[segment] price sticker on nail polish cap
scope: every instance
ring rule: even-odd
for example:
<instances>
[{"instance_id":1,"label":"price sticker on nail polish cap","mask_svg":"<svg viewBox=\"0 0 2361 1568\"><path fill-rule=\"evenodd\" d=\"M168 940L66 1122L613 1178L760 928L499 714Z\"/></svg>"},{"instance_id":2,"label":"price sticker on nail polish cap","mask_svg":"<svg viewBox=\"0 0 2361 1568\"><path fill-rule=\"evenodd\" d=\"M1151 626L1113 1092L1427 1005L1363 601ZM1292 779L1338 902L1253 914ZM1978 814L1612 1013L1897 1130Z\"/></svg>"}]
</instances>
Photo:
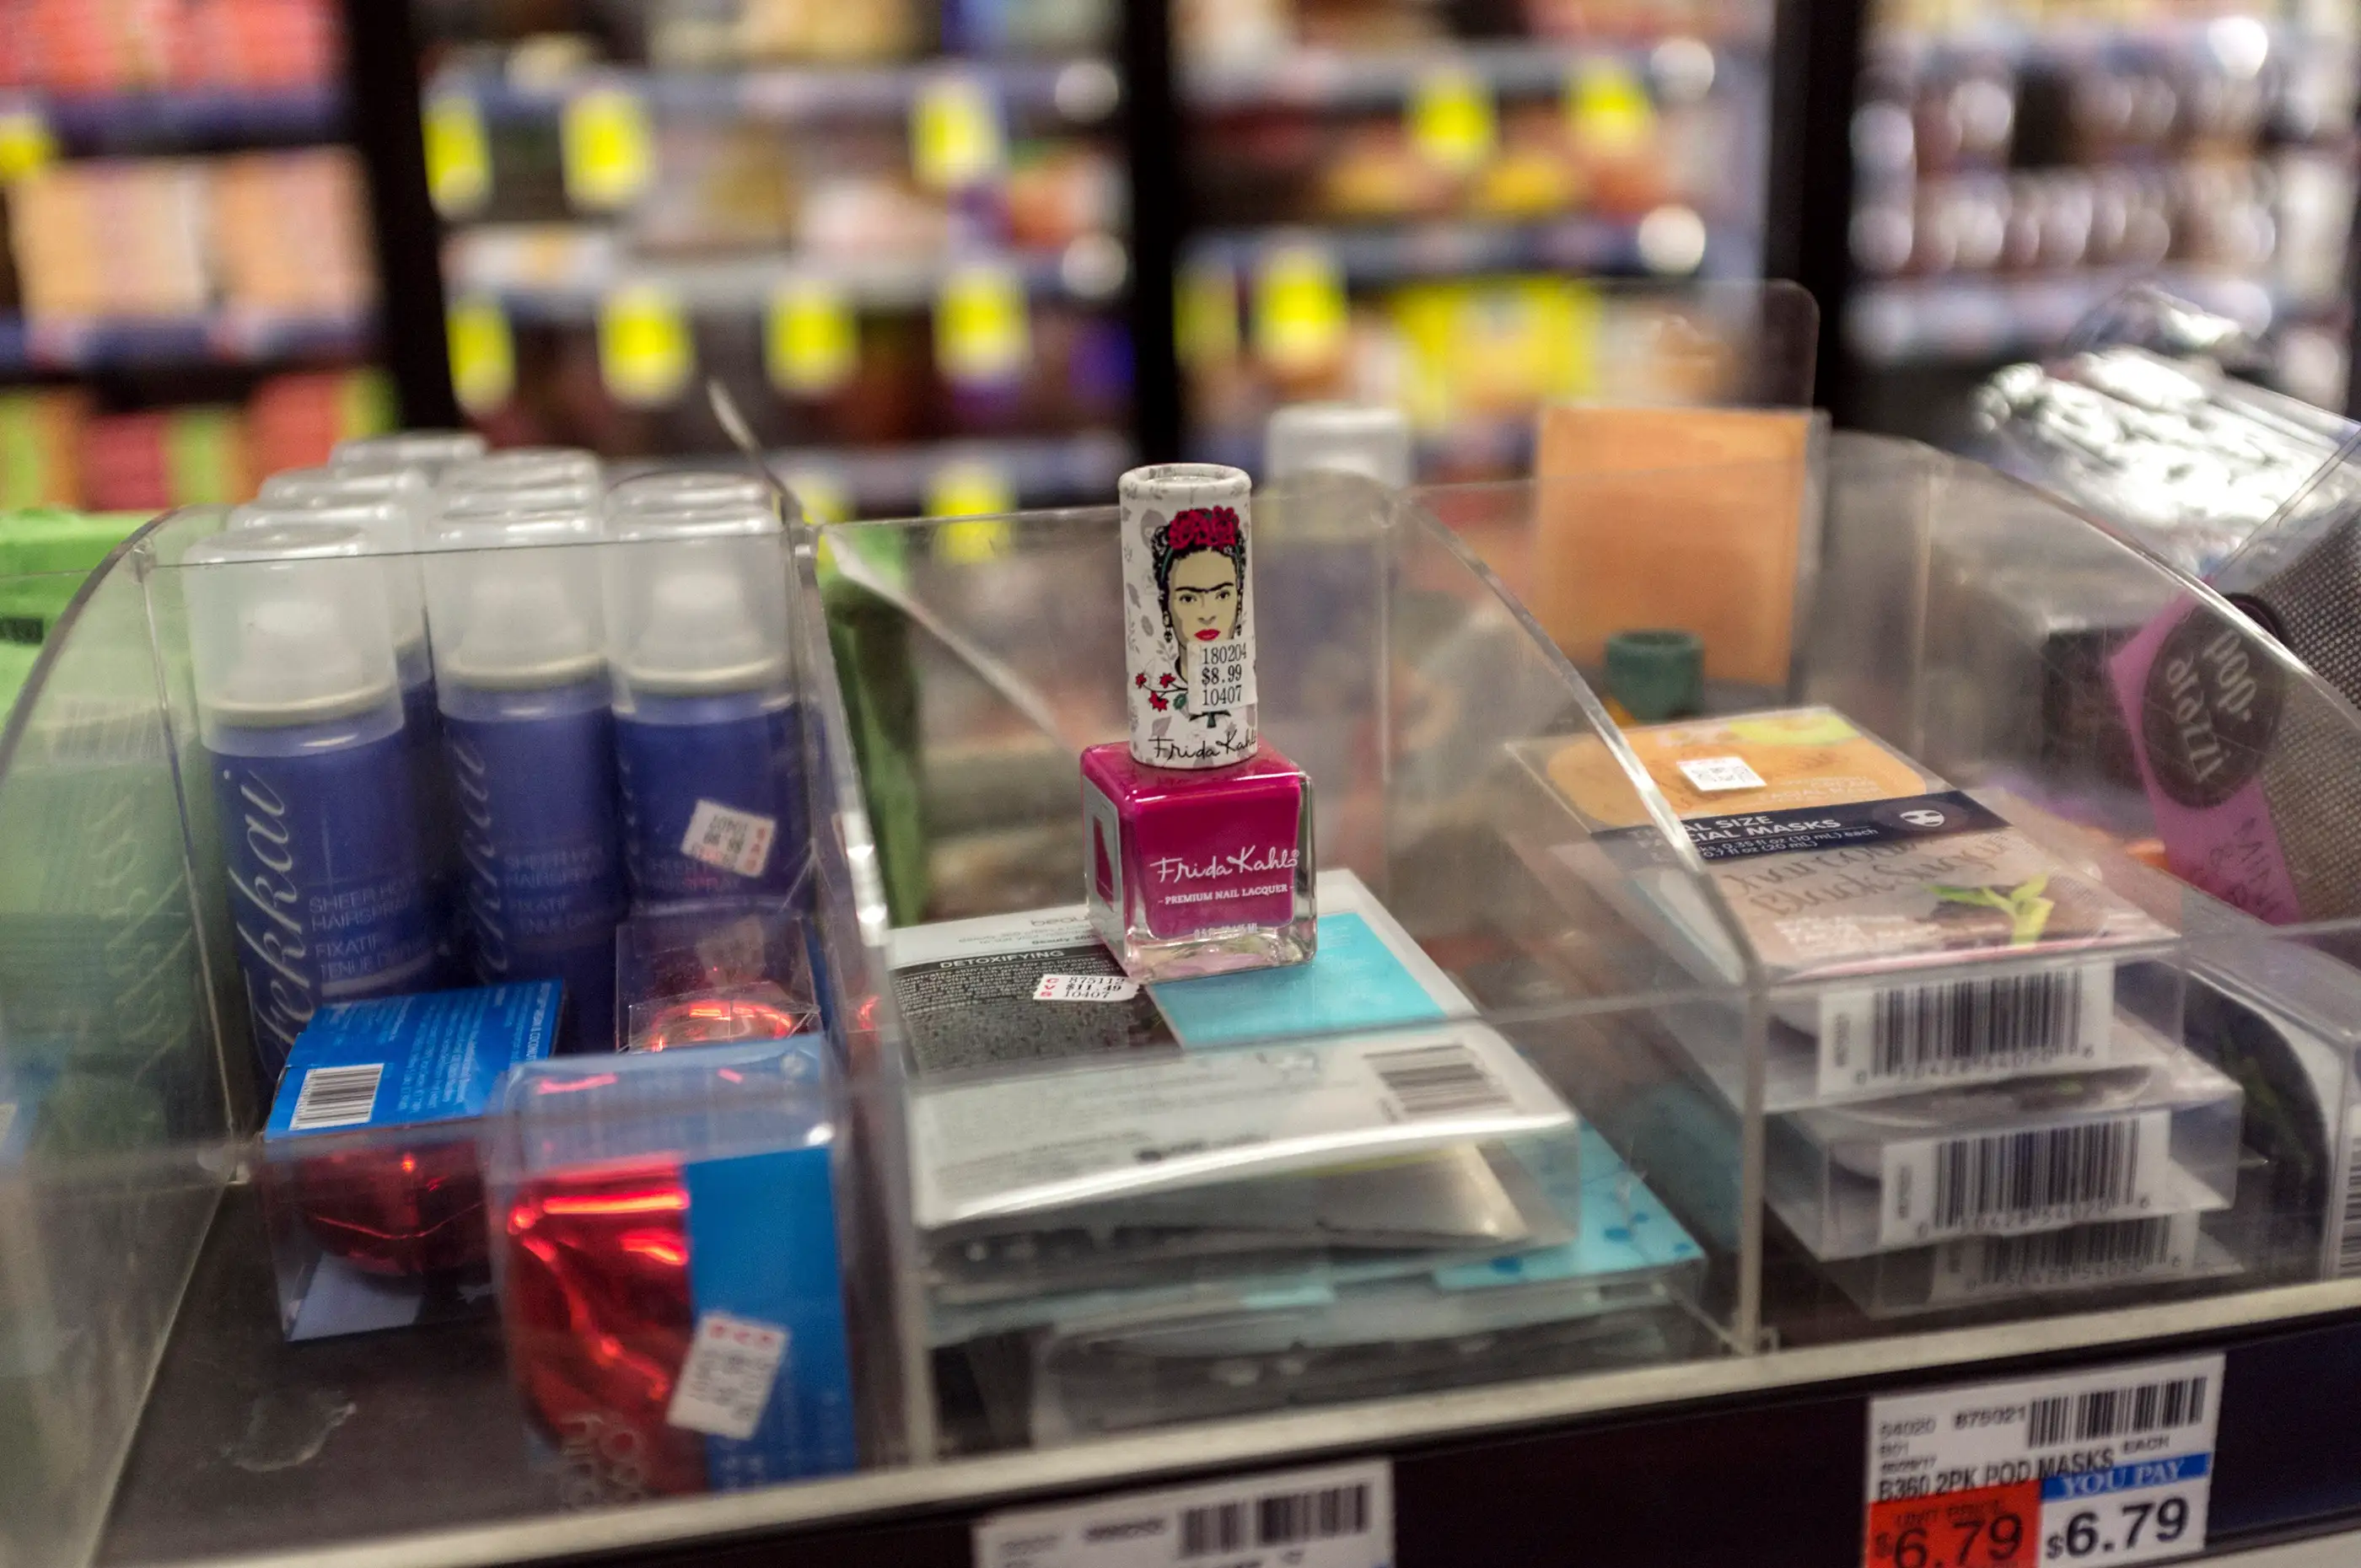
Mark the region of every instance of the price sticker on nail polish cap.
<instances>
[{"instance_id":1,"label":"price sticker on nail polish cap","mask_svg":"<svg viewBox=\"0 0 2361 1568\"><path fill-rule=\"evenodd\" d=\"M647 407L671 402L685 390L695 369L695 350L689 325L681 303L672 291L656 283L635 283L614 290L601 302L597 331L601 378L611 396L627 406Z\"/></svg>"},{"instance_id":2,"label":"price sticker on nail polish cap","mask_svg":"<svg viewBox=\"0 0 2361 1568\"><path fill-rule=\"evenodd\" d=\"M56 159L56 142L48 120L38 103L26 100L0 99L0 181L15 181L42 171Z\"/></svg>"},{"instance_id":3,"label":"price sticker on nail polish cap","mask_svg":"<svg viewBox=\"0 0 2361 1568\"><path fill-rule=\"evenodd\" d=\"M1377 1462L1242 1477L1194 1486L1110 1496L1081 1503L994 1514L973 1525L972 1560L976 1568L1170 1568L1174 1563L1234 1568L1255 1563L1271 1568L1389 1568L1395 1554L1389 1464Z\"/></svg>"},{"instance_id":4,"label":"price sticker on nail polish cap","mask_svg":"<svg viewBox=\"0 0 2361 1568\"><path fill-rule=\"evenodd\" d=\"M562 176L567 201L577 208L588 211L612 211L634 202L652 181L654 166L653 137L645 104L636 93L620 84L607 83L579 91L567 99L560 118Z\"/></svg>"},{"instance_id":5,"label":"price sticker on nail polish cap","mask_svg":"<svg viewBox=\"0 0 2361 1568\"><path fill-rule=\"evenodd\" d=\"M472 414L485 415L504 406L513 393L515 378L513 344L508 319L498 299L477 294L454 300L446 313L446 340L455 395L464 410Z\"/></svg>"},{"instance_id":6,"label":"price sticker on nail polish cap","mask_svg":"<svg viewBox=\"0 0 2361 1568\"><path fill-rule=\"evenodd\" d=\"M429 96L423 112L423 155L430 198L438 214L447 218L462 217L481 208L490 196L492 183L488 137L480 112L472 97L463 93L445 93Z\"/></svg>"},{"instance_id":7,"label":"price sticker on nail polish cap","mask_svg":"<svg viewBox=\"0 0 2361 1568\"><path fill-rule=\"evenodd\" d=\"M1098 974L1092 975L1046 974L1041 977L1033 994L1036 1001L1091 1003L1129 1001L1137 995L1140 989L1138 982L1125 976Z\"/></svg>"},{"instance_id":8,"label":"price sticker on nail polish cap","mask_svg":"<svg viewBox=\"0 0 2361 1568\"><path fill-rule=\"evenodd\" d=\"M1252 331L1256 354L1271 368L1283 372L1312 371L1326 366L1343 351L1349 313L1342 272L1332 251L1314 241L1277 246L1263 254L1254 280Z\"/></svg>"},{"instance_id":9,"label":"price sticker on nail polish cap","mask_svg":"<svg viewBox=\"0 0 2361 1568\"><path fill-rule=\"evenodd\" d=\"M2025 1568L2028 1565L2136 1564L2191 1556L2203 1550L2224 1357L2216 1354L2107 1369L1878 1398L1870 1402L1864 1568Z\"/></svg>"},{"instance_id":10,"label":"price sticker on nail polish cap","mask_svg":"<svg viewBox=\"0 0 2361 1568\"><path fill-rule=\"evenodd\" d=\"M779 389L799 396L818 396L832 392L851 378L858 360L858 332L853 312L843 290L829 280L802 278L784 281L772 292L765 332L765 366L771 380Z\"/></svg>"},{"instance_id":11,"label":"price sticker on nail polish cap","mask_svg":"<svg viewBox=\"0 0 2361 1568\"><path fill-rule=\"evenodd\" d=\"M1449 173L1461 174L1472 170L1492 156L1498 140L1497 114L1489 85L1469 69L1448 64L1426 74L1414 86L1405 109L1405 130L1411 145L1426 161Z\"/></svg>"},{"instance_id":12,"label":"price sticker on nail polish cap","mask_svg":"<svg viewBox=\"0 0 2361 1568\"><path fill-rule=\"evenodd\" d=\"M942 192L967 190L997 175L1005 165L1005 141L997 104L988 88L978 78L961 71L929 76L913 97L909 130L913 171L921 186Z\"/></svg>"}]
</instances>

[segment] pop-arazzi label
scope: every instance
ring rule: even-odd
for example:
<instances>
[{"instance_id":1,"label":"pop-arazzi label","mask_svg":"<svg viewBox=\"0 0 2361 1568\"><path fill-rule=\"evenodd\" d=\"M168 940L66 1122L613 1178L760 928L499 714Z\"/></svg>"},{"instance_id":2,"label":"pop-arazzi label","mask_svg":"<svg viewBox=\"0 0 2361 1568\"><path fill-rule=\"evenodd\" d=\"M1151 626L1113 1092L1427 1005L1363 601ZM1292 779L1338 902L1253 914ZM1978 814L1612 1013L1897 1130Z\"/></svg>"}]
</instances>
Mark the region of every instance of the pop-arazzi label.
<instances>
[{"instance_id":1,"label":"pop-arazzi label","mask_svg":"<svg viewBox=\"0 0 2361 1568\"><path fill-rule=\"evenodd\" d=\"M749 878L760 877L766 868L778 830L774 818L734 808L708 799L697 801L681 845L681 853L691 860Z\"/></svg>"}]
</instances>

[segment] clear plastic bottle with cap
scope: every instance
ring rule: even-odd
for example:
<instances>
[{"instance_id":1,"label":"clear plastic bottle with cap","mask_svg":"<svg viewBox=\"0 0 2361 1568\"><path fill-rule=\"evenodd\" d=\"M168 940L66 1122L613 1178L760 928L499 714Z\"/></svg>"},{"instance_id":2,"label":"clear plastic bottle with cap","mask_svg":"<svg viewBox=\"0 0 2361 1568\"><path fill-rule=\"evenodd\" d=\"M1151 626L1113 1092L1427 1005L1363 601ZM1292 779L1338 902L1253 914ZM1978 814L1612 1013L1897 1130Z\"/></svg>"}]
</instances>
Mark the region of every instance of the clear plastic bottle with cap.
<instances>
[{"instance_id":1,"label":"clear plastic bottle with cap","mask_svg":"<svg viewBox=\"0 0 2361 1568\"><path fill-rule=\"evenodd\" d=\"M597 558L598 513L581 508L438 521L430 532L425 566L428 613L475 970L481 981L559 979L568 993L561 1048L605 1050L613 1044L613 935L624 904L615 775L614 729L607 675Z\"/></svg>"},{"instance_id":2,"label":"clear plastic bottle with cap","mask_svg":"<svg viewBox=\"0 0 2361 1568\"><path fill-rule=\"evenodd\" d=\"M642 904L789 892L807 859L807 827L799 713L792 677L787 555L781 524L764 499L755 504L610 514L604 561L626 857L633 894Z\"/></svg>"},{"instance_id":3,"label":"clear plastic bottle with cap","mask_svg":"<svg viewBox=\"0 0 2361 1568\"><path fill-rule=\"evenodd\" d=\"M416 468L431 482L453 465L483 456L488 445L481 434L467 431L422 429L338 441L332 451L331 461L333 466L365 465Z\"/></svg>"},{"instance_id":4,"label":"clear plastic bottle with cap","mask_svg":"<svg viewBox=\"0 0 2361 1568\"><path fill-rule=\"evenodd\" d=\"M289 470L264 482L262 500L233 509L227 526L236 532L291 523L325 523L359 529L380 561L377 575L384 588L403 707L403 727L421 820L422 857L428 869L439 937L449 957L456 957L458 930L458 862L443 755L442 728L424 613L418 511L431 503L432 490L412 470L380 470L350 476L325 469Z\"/></svg>"},{"instance_id":5,"label":"clear plastic bottle with cap","mask_svg":"<svg viewBox=\"0 0 2361 1568\"><path fill-rule=\"evenodd\" d=\"M247 526L193 544L181 565L200 727L222 841L238 959L248 994L260 1083L274 1086L295 1038L324 1003L435 989L449 982L436 930L413 775L402 756L407 741L382 560L358 528L310 521Z\"/></svg>"}]
</instances>

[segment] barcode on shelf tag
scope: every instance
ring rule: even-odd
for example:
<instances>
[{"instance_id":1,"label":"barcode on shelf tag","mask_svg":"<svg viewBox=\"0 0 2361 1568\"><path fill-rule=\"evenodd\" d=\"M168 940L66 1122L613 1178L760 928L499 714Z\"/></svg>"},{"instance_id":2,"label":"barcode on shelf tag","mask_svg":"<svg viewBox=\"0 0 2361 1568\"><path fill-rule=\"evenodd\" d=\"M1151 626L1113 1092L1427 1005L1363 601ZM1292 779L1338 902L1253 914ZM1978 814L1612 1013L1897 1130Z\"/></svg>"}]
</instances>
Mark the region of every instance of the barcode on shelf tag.
<instances>
[{"instance_id":1,"label":"barcode on shelf tag","mask_svg":"<svg viewBox=\"0 0 2361 1568\"><path fill-rule=\"evenodd\" d=\"M1140 989L1139 982L1121 975L1044 974L1033 992L1034 1000L1059 1002L1126 1002L1137 996Z\"/></svg>"},{"instance_id":2,"label":"barcode on shelf tag","mask_svg":"<svg viewBox=\"0 0 2361 1568\"><path fill-rule=\"evenodd\" d=\"M1394 1557L1389 1464L1377 1461L1104 1498L1078 1505L1002 1513L980 1520L973 1528L973 1561L978 1568L1240 1568L1248 1562L1298 1568L1388 1568Z\"/></svg>"},{"instance_id":3,"label":"barcode on shelf tag","mask_svg":"<svg viewBox=\"0 0 2361 1568\"><path fill-rule=\"evenodd\" d=\"M2183 1277L2195 1273L2200 1256L2199 1215L2187 1213L2147 1219L2107 1222L2014 1236L1978 1237L1941 1244L1937 1250L1928 1299L1930 1304L1946 1304L2046 1290Z\"/></svg>"},{"instance_id":4,"label":"barcode on shelf tag","mask_svg":"<svg viewBox=\"0 0 2361 1568\"><path fill-rule=\"evenodd\" d=\"M812 397L832 392L851 378L859 358L859 332L851 303L844 291L829 280L806 278L787 280L774 291L770 301L764 338L766 372L774 386L794 395Z\"/></svg>"},{"instance_id":5,"label":"barcode on shelf tag","mask_svg":"<svg viewBox=\"0 0 2361 1568\"><path fill-rule=\"evenodd\" d=\"M681 845L681 853L691 860L749 878L760 877L766 868L777 833L776 819L701 798L697 801Z\"/></svg>"},{"instance_id":6,"label":"barcode on shelf tag","mask_svg":"<svg viewBox=\"0 0 2361 1568\"><path fill-rule=\"evenodd\" d=\"M958 266L944 278L936 303L934 340L937 363L947 379L961 386L1002 384L1018 378L1031 358L1028 309L1024 280L1015 269L990 261Z\"/></svg>"},{"instance_id":7,"label":"barcode on shelf tag","mask_svg":"<svg viewBox=\"0 0 2361 1568\"><path fill-rule=\"evenodd\" d=\"M1899 987L1844 987L1824 993L1819 1005L1818 1091L1835 1095L1922 1084L1976 1080L2100 1065L2108 1058L2114 1022L2114 967L2109 963Z\"/></svg>"},{"instance_id":8,"label":"barcode on shelf tag","mask_svg":"<svg viewBox=\"0 0 2361 1568\"><path fill-rule=\"evenodd\" d=\"M1511 1109L1512 1102L1507 1091L1485 1069L1477 1057L1462 1045L1449 1044L1368 1053L1366 1058L1400 1115L1407 1120Z\"/></svg>"},{"instance_id":9,"label":"barcode on shelf tag","mask_svg":"<svg viewBox=\"0 0 2361 1568\"><path fill-rule=\"evenodd\" d=\"M695 368L695 345L682 301L667 286L641 282L618 287L600 302L597 335L601 378L609 392L622 405L650 408L675 400L686 389Z\"/></svg>"},{"instance_id":10,"label":"barcode on shelf tag","mask_svg":"<svg viewBox=\"0 0 2361 1568\"><path fill-rule=\"evenodd\" d=\"M1422 159L1446 172L1463 175L1491 158L1498 142L1498 117L1489 84L1475 72L1456 65L1446 65L1429 71L1414 85L1405 110L1405 126L1409 141Z\"/></svg>"},{"instance_id":11,"label":"barcode on shelf tag","mask_svg":"<svg viewBox=\"0 0 2361 1568\"><path fill-rule=\"evenodd\" d=\"M1741 756L1731 756L1681 760L1675 764L1696 791L1707 794L1765 788L1765 782Z\"/></svg>"},{"instance_id":12,"label":"barcode on shelf tag","mask_svg":"<svg viewBox=\"0 0 2361 1568\"><path fill-rule=\"evenodd\" d=\"M513 341L507 317L498 299L474 294L455 300L446 312L447 351L455 394L462 408L473 414L489 414L505 406L514 390L515 374Z\"/></svg>"},{"instance_id":13,"label":"barcode on shelf tag","mask_svg":"<svg viewBox=\"0 0 2361 1568\"><path fill-rule=\"evenodd\" d=\"M298 1133L363 1124L369 1122L384 1070L384 1063L313 1069L306 1072L290 1118L289 1131Z\"/></svg>"},{"instance_id":14,"label":"barcode on shelf tag","mask_svg":"<svg viewBox=\"0 0 2361 1568\"><path fill-rule=\"evenodd\" d=\"M913 97L908 132L913 172L920 185L933 191L956 192L974 186L998 174L1006 162L1005 139L997 101L989 87L977 77L963 71L950 71L928 78Z\"/></svg>"},{"instance_id":15,"label":"barcode on shelf tag","mask_svg":"<svg viewBox=\"0 0 2361 1568\"><path fill-rule=\"evenodd\" d=\"M788 1333L784 1328L714 1311L701 1314L665 1417L673 1427L742 1441L751 1439L760 1424L788 1349Z\"/></svg>"},{"instance_id":16,"label":"barcode on shelf tag","mask_svg":"<svg viewBox=\"0 0 2361 1568\"><path fill-rule=\"evenodd\" d=\"M2202 1550L2224 1358L2217 1354L2165 1362L1875 1398L1870 1402L1864 1562L1871 1568L1993 1568L2017 1563L2139 1563L2191 1555Z\"/></svg>"},{"instance_id":17,"label":"barcode on shelf tag","mask_svg":"<svg viewBox=\"0 0 2361 1568\"><path fill-rule=\"evenodd\" d=\"M2037 1231L2081 1222L2143 1216L2158 1209L2169 1170L2169 1112L2158 1111L2119 1118L1951 1138L1908 1140L1889 1144L1882 1150L1881 1247L1906 1246L1969 1234Z\"/></svg>"}]
</instances>

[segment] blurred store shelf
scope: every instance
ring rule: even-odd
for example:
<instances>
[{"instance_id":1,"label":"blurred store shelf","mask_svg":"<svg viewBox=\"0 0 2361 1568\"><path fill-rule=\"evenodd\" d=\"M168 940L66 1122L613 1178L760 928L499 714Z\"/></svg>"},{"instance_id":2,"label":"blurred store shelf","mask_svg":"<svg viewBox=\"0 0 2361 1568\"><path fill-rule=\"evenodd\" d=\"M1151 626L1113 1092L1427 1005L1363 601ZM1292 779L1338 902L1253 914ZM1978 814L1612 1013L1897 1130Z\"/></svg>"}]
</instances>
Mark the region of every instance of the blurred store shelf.
<instances>
[{"instance_id":1,"label":"blurred store shelf","mask_svg":"<svg viewBox=\"0 0 2361 1568\"><path fill-rule=\"evenodd\" d=\"M288 361L348 358L367 353L375 335L372 313L302 314L223 310L189 317L28 320L20 316L0 316L0 378L44 372L100 372L128 369L167 369L222 366L258 366Z\"/></svg>"},{"instance_id":2,"label":"blurred store shelf","mask_svg":"<svg viewBox=\"0 0 2361 1568\"><path fill-rule=\"evenodd\" d=\"M345 104L342 89L332 82L282 87L215 86L103 93L53 93L0 90L0 117L26 118L46 129L57 153L71 156L156 153L203 148L308 145L339 139L344 130Z\"/></svg>"},{"instance_id":3,"label":"blurred store shelf","mask_svg":"<svg viewBox=\"0 0 2361 1568\"><path fill-rule=\"evenodd\" d=\"M1447 71L1470 79L1501 97L1538 96L1561 92L1577 70L1602 60L1612 60L1639 73L1711 82L1719 63L1756 60L1763 41L1741 37L1720 41L1677 34L1652 40L1576 44L1520 39L1455 43L1425 49L1363 51L1322 48L1303 48L1191 63L1183 70L1180 91L1186 107L1200 112L1277 108L1328 112L1397 106Z\"/></svg>"},{"instance_id":4,"label":"blurred store shelf","mask_svg":"<svg viewBox=\"0 0 2361 1568\"><path fill-rule=\"evenodd\" d=\"M1107 60L1084 57L1049 61L950 60L917 65L815 68L778 67L706 71L600 65L547 78L517 79L500 69L472 63L438 71L426 88L429 100L455 96L471 99L489 123L532 121L555 116L575 95L594 88L619 89L635 95L658 114L776 124L902 116L946 79L958 78L983 87L1005 112L1055 117L1081 125L1104 120L1120 99L1120 79Z\"/></svg>"},{"instance_id":5,"label":"blurred store shelf","mask_svg":"<svg viewBox=\"0 0 2361 1568\"><path fill-rule=\"evenodd\" d=\"M2050 22L2035 27L2016 19L1992 17L1945 30L1893 29L1880 31L1872 47L1875 53L1928 65L1957 61L1992 61L2017 65L2069 65L2102 60L2171 60L2218 66L2248 76L2269 56L2326 38L2353 38L2356 29L2350 22L2341 28L2303 26L2238 14L2203 18L2152 16L2113 22Z\"/></svg>"},{"instance_id":6,"label":"blurred store shelf","mask_svg":"<svg viewBox=\"0 0 2361 1568\"><path fill-rule=\"evenodd\" d=\"M935 511L946 515L1070 502L1076 497L1108 494L1121 473L1136 460L1129 437L1113 431L1091 430L1056 437L956 441L894 446L794 446L770 452L769 462L792 485L815 521L891 518ZM661 462L616 464L617 474L735 461L728 458L671 458ZM981 498L973 504L960 504L960 495Z\"/></svg>"},{"instance_id":7,"label":"blurred store shelf","mask_svg":"<svg viewBox=\"0 0 2361 1568\"><path fill-rule=\"evenodd\" d=\"M1382 228L1291 225L1281 227L1202 231L1188 243L1187 264L1249 269L1274 249L1308 246L1323 250L1348 285L1377 285L1403 280L1533 271L1672 277L1745 274L1757 265L1758 238L1747 230L1713 228L1690 207L1672 203L1637 219L1576 214L1526 225L1454 221Z\"/></svg>"},{"instance_id":8,"label":"blurred store shelf","mask_svg":"<svg viewBox=\"0 0 2361 1568\"><path fill-rule=\"evenodd\" d=\"M2087 314L2134 283L2151 282L2238 322L2254 333L2336 309L2336 302L2296 300L2248 277L2151 269L2108 269L2053 277L1994 279L1932 278L1858 285L1848 305L1846 327L1851 348L1866 364L1881 367L1922 364L1979 361L2041 351L2060 344Z\"/></svg>"}]
</instances>

